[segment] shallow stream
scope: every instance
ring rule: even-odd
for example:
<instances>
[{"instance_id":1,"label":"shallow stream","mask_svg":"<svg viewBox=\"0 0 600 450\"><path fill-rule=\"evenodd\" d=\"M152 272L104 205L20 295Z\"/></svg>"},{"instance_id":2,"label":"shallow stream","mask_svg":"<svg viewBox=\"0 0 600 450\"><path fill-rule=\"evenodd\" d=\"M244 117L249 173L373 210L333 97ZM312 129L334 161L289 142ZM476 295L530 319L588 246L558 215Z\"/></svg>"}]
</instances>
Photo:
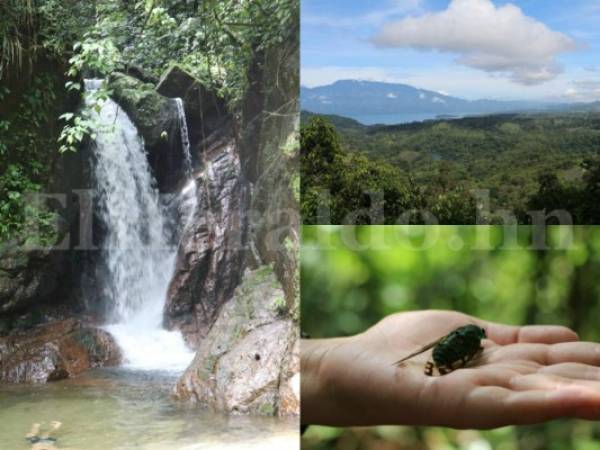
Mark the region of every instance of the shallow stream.
<instances>
[{"instance_id":1,"label":"shallow stream","mask_svg":"<svg viewBox=\"0 0 600 450\"><path fill-rule=\"evenodd\" d=\"M269 417L227 417L177 402L170 395L179 374L153 371L136 371L120 368L92 370L77 378L40 385L0 385L0 450L29 450L33 446L24 438L34 423L40 423L42 434L53 420L62 422L62 426L50 436L56 438L55 447L61 450L128 450L132 449L159 450L291 450L299 448L298 422L294 419L281 419Z\"/></svg>"}]
</instances>

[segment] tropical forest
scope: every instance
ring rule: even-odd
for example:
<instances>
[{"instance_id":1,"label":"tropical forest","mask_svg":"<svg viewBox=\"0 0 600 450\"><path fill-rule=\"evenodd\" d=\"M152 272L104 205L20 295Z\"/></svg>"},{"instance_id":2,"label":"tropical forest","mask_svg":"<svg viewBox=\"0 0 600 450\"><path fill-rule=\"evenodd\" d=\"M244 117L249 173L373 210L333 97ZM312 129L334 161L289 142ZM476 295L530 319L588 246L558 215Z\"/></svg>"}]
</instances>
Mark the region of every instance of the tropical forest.
<instances>
[{"instance_id":1,"label":"tropical forest","mask_svg":"<svg viewBox=\"0 0 600 450\"><path fill-rule=\"evenodd\" d=\"M366 125L345 117L316 115L308 112L302 113L302 210L304 223L366 223L487 224L491 223L550 224L592 224L600 221L597 199L600 175L600 113L582 112L517 113L457 118L442 118L397 125Z\"/></svg>"}]
</instances>

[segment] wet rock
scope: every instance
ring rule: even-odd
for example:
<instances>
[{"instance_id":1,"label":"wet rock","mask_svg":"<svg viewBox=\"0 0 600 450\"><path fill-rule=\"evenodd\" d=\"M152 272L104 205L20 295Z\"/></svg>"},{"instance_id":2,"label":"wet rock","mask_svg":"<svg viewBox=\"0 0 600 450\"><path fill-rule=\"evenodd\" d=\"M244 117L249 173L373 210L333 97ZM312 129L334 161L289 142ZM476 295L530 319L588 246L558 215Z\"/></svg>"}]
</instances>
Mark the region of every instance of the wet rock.
<instances>
[{"instance_id":1,"label":"wet rock","mask_svg":"<svg viewBox=\"0 0 600 450\"><path fill-rule=\"evenodd\" d=\"M141 81L145 83L149 83L155 85L158 83L159 79L150 72L141 66L137 66L128 66L125 71L127 75L134 77Z\"/></svg>"},{"instance_id":2,"label":"wet rock","mask_svg":"<svg viewBox=\"0 0 600 450\"><path fill-rule=\"evenodd\" d=\"M248 189L241 177L238 158L234 151L233 145L224 141L222 146L215 148L213 156L207 161L204 171L197 176L197 205L189 225L183 234L177 258L175 272L169 287L165 308L164 323L167 328L181 330L188 342L194 345L207 333L213 323L220 308L232 295L241 278L243 268L247 230Z\"/></svg>"},{"instance_id":3,"label":"wet rock","mask_svg":"<svg viewBox=\"0 0 600 450\"><path fill-rule=\"evenodd\" d=\"M136 127L144 140L145 147L148 153L148 159L154 173L159 189L164 192L172 192L184 173L184 158L181 145L177 107L174 101L158 93L154 88L153 84L144 82L138 79L120 72L114 72L109 78L109 87L112 91L111 97L122 107Z\"/></svg>"},{"instance_id":4,"label":"wet rock","mask_svg":"<svg viewBox=\"0 0 600 450\"><path fill-rule=\"evenodd\" d=\"M298 392L294 387L298 379L299 368L298 353L298 331L295 322L286 312L284 293L270 266L264 266L254 271L247 271L242 282L231 299L222 308L213 326L200 344L195 359L179 381L175 389L176 397L204 404L215 410L231 414L288 415L299 413Z\"/></svg>"},{"instance_id":5,"label":"wet rock","mask_svg":"<svg viewBox=\"0 0 600 450\"><path fill-rule=\"evenodd\" d=\"M118 365L123 357L116 343L110 334L98 328L84 324L74 318L48 324L39 326L25 334L19 335L11 335L0 339L0 382L17 383L43 383L76 376L89 368Z\"/></svg>"},{"instance_id":6,"label":"wet rock","mask_svg":"<svg viewBox=\"0 0 600 450\"><path fill-rule=\"evenodd\" d=\"M64 252L47 250L27 251L16 244L4 244L0 250L0 315L29 307L34 303L44 303L58 287L58 282L63 272Z\"/></svg>"},{"instance_id":7,"label":"wet rock","mask_svg":"<svg viewBox=\"0 0 600 450\"><path fill-rule=\"evenodd\" d=\"M218 97L214 91L205 87L203 83L178 65L173 65L163 74L156 88L157 92L167 97L174 98L178 97L183 100L187 121L191 145L194 150L193 160L198 160L205 149L204 142L214 131L225 127L230 118L225 102L222 98Z\"/></svg>"}]
</instances>

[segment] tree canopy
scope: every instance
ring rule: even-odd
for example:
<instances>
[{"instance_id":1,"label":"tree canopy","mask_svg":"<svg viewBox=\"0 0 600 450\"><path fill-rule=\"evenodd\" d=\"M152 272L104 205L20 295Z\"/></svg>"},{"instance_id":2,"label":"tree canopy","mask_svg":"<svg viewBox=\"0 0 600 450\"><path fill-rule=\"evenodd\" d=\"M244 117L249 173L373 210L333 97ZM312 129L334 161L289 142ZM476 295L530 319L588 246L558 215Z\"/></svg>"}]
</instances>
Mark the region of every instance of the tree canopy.
<instances>
[{"instance_id":1,"label":"tree canopy","mask_svg":"<svg viewBox=\"0 0 600 450\"><path fill-rule=\"evenodd\" d=\"M317 118L305 112L303 133L313 132L326 121L334 127L328 133L337 133L338 166L331 173L343 173L349 169L339 162L362 158L369 165L373 180L363 180L352 198L343 198L340 186L331 191L331 202L340 213L331 223L339 223L338 218L356 206L352 201L359 191L374 187L383 193L390 177L408 193L404 212L415 209L430 213L442 224L496 223L504 219L495 213L502 210L510 212L519 223L530 223L533 219L530 211L540 211L545 217L557 209L567 211L575 223L586 224L599 223L595 197L600 138L600 113L512 114L437 121L390 126L365 126L346 118L331 116ZM305 145L315 145L315 152L322 152L323 168L319 168L316 161L303 160L303 174L309 174L304 186L311 204L315 201L314 188L327 188L328 180L321 171L330 171L332 163L314 139ZM378 223L394 223L404 211L389 206L387 210L391 215ZM314 215L305 211L305 223L314 223ZM412 221L431 223L422 215Z\"/></svg>"}]
</instances>

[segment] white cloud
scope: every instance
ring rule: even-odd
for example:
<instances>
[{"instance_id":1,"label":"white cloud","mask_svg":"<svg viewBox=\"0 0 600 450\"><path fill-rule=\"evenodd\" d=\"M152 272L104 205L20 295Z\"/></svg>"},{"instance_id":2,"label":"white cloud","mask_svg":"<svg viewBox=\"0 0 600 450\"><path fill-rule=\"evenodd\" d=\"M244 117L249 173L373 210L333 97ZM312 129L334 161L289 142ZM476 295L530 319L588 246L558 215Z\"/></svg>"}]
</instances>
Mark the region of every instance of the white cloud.
<instances>
[{"instance_id":1,"label":"white cloud","mask_svg":"<svg viewBox=\"0 0 600 450\"><path fill-rule=\"evenodd\" d=\"M388 93L387 96L387 98L394 99L398 98L396 97L398 96L393 93Z\"/></svg>"},{"instance_id":2,"label":"white cloud","mask_svg":"<svg viewBox=\"0 0 600 450\"><path fill-rule=\"evenodd\" d=\"M431 101L434 103L442 103L442 104L446 103L446 100L443 99L439 97L433 97Z\"/></svg>"},{"instance_id":3,"label":"white cloud","mask_svg":"<svg viewBox=\"0 0 600 450\"><path fill-rule=\"evenodd\" d=\"M491 73L509 77L514 82L525 85L537 85L553 79L563 71L556 58L559 53L576 50L576 42L567 35L554 31L535 19L524 15L520 8L510 4L498 8L489 0L452 0L447 10L414 17L410 17L384 25L379 34L372 39L378 47L408 47L423 50L433 50L458 54L457 63Z\"/></svg>"},{"instance_id":4,"label":"white cloud","mask_svg":"<svg viewBox=\"0 0 600 450\"><path fill-rule=\"evenodd\" d=\"M427 95L426 94L421 92L420 94L419 92L419 97L422 101L423 100L427 98Z\"/></svg>"},{"instance_id":5,"label":"white cloud","mask_svg":"<svg viewBox=\"0 0 600 450\"><path fill-rule=\"evenodd\" d=\"M565 90L563 97L570 101L585 102L600 101L600 80L582 80L572 82L570 87Z\"/></svg>"}]
</instances>

